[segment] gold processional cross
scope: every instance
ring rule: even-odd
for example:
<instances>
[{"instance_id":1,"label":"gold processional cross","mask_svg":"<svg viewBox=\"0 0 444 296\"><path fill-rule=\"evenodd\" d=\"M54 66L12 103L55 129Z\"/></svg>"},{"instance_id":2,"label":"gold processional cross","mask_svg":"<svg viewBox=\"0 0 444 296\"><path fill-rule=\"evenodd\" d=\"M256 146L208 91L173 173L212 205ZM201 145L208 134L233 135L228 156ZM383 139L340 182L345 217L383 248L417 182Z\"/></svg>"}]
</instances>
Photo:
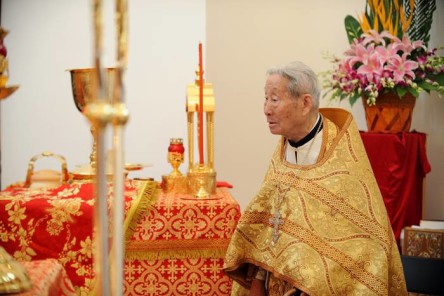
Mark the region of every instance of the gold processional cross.
<instances>
[{"instance_id":1,"label":"gold processional cross","mask_svg":"<svg viewBox=\"0 0 444 296\"><path fill-rule=\"evenodd\" d=\"M281 215L278 209L276 209L275 212L274 217L269 219L269 224L272 225L273 225L273 239L272 243L274 244L277 242L279 234L279 225L283 225L284 224L284 220L281 219Z\"/></svg>"}]
</instances>

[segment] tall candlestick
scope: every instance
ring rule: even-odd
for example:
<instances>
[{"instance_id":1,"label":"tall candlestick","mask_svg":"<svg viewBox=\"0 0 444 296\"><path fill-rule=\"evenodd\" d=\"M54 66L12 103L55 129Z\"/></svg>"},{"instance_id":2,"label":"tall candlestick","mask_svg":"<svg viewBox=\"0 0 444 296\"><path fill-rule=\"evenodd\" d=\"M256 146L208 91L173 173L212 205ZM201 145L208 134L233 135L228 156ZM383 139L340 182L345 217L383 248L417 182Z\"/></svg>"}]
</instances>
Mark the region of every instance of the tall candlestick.
<instances>
[{"instance_id":1,"label":"tall candlestick","mask_svg":"<svg viewBox=\"0 0 444 296\"><path fill-rule=\"evenodd\" d=\"M202 43L199 43L199 105L198 122L198 126L199 154L199 162L202 166L204 164L203 135L203 106L204 108L203 101L203 72Z\"/></svg>"}]
</instances>

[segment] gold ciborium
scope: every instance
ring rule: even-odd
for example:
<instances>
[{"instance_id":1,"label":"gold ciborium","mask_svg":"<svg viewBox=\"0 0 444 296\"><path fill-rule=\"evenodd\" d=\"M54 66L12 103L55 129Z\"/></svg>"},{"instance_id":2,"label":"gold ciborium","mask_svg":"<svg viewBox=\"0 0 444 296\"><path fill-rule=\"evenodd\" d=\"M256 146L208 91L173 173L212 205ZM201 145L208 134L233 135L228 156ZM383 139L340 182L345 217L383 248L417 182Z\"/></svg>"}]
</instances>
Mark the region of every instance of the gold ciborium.
<instances>
[{"instance_id":1,"label":"gold ciborium","mask_svg":"<svg viewBox=\"0 0 444 296\"><path fill-rule=\"evenodd\" d=\"M99 77L96 68L83 68L81 69L73 69L69 70L71 74L71 83L74 102L78 110L84 115L86 105L90 103L99 96ZM91 125L91 133L93 136L93 144L92 151L90 155L90 162L88 165L80 167L74 174L74 179L91 179L95 173L96 163L96 151L97 147L94 125ZM105 95L108 96L104 99L111 101L114 94L115 87L118 85L118 73L117 68L107 68L103 70L104 76L102 80L105 87Z\"/></svg>"}]
</instances>

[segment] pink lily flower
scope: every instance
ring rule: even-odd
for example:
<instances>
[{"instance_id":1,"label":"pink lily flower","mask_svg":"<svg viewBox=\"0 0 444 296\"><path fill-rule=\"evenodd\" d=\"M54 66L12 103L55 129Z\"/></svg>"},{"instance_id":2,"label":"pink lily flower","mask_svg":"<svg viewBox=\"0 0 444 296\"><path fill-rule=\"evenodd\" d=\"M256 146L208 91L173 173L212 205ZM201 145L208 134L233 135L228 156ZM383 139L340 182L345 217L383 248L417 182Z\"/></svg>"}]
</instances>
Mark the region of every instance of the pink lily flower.
<instances>
[{"instance_id":1,"label":"pink lily flower","mask_svg":"<svg viewBox=\"0 0 444 296\"><path fill-rule=\"evenodd\" d=\"M414 70L418 68L418 63L414 61L408 60L407 59L408 55L409 54L405 53L401 56L397 55L398 56L393 56L391 60L390 59L390 64L386 66L387 71L388 70L393 71L393 77L394 81L398 83L404 81L404 77L408 76L412 79L415 79L415 75L413 71Z\"/></svg>"},{"instance_id":2,"label":"pink lily flower","mask_svg":"<svg viewBox=\"0 0 444 296\"><path fill-rule=\"evenodd\" d=\"M411 42L408 36L406 35L404 35L402 41L399 38L395 37L394 40L393 44L395 48L399 51L399 50L403 52L408 53L412 52L413 50L417 48L421 48L422 47L425 51L426 49L426 48L423 43L423 42L419 40L417 41Z\"/></svg>"},{"instance_id":3,"label":"pink lily flower","mask_svg":"<svg viewBox=\"0 0 444 296\"><path fill-rule=\"evenodd\" d=\"M367 61L365 64L361 65L357 71L358 74L362 74L367 76L368 80L376 83L383 73L384 68L383 67L383 63L381 63L381 57L376 51L368 56Z\"/></svg>"},{"instance_id":4,"label":"pink lily flower","mask_svg":"<svg viewBox=\"0 0 444 296\"><path fill-rule=\"evenodd\" d=\"M388 38L391 39L395 36L393 36L389 33L386 31L379 33L377 31L373 30L369 30L368 32L363 34L364 38L364 39L362 42L362 44L366 45L366 44L374 42L374 43L381 44L384 46L386 45L386 42L384 38Z\"/></svg>"}]
</instances>

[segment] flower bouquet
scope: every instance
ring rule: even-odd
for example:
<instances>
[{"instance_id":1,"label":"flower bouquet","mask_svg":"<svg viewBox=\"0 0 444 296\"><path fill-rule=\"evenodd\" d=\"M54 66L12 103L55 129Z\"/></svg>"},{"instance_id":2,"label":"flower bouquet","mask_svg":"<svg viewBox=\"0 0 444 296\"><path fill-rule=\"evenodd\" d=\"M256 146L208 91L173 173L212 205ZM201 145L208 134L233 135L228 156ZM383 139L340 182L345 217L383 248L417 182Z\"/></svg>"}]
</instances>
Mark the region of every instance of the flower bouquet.
<instances>
[{"instance_id":1,"label":"flower bouquet","mask_svg":"<svg viewBox=\"0 0 444 296\"><path fill-rule=\"evenodd\" d=\"M345 24L350 46L342 58L332 57L333 69L323 73L324 79L324 86L328 91L324 95L331 93L331 98L342 100L348 98L352 106L360 97L365 97L368 105L376 105L378 96L388 92L393 92L400 98L409 93L416 97L423 91L435 91L444 95L444 58L436 53L438 49L427 49L427 45L431 23L431 16L435 8L434 1L426 1L410 0L409 7L404 7L396 0L368 0L365 15L358 21L351 16L345 17ZM419 9L421 4L429 9L427 14L422 11L422 19L413 13L414 8ZM410 36L416 36L413 40Z\"/></svg>"},{"instance_id":2,"label":"flower bouquet","mask_svg":"<svg viewBox=\"0 0 444 296\"><path fill-rule=\"evenodd\" d=\"M428 50L422 40L412 41L405 34L402 40L385 31L380 33L371 30L354 40L342 59L333 58L334 68L330 72L325 84L332 92L332 98L349 99L352 106L358 98L365 96L369 105L377 104L377 98L381 93L392 91L396 93L399 97L403 97L406 93L410 93L416 97L423 91L429 92L434 90L444 95L444 58L436 54L437 49Z\"/></svg>"}]
</instances>

